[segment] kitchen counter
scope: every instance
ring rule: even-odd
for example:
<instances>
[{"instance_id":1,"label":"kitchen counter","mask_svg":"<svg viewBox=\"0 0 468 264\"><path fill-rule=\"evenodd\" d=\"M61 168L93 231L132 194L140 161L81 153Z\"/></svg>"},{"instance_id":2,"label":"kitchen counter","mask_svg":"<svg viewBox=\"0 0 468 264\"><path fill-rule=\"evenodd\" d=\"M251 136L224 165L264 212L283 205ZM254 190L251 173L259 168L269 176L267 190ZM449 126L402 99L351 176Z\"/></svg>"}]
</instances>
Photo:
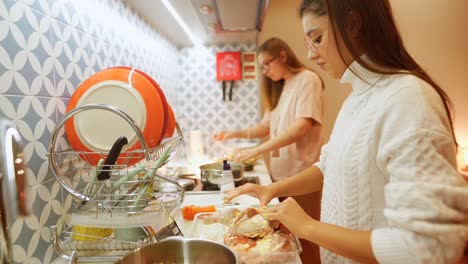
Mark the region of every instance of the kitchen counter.
<instances>
[{"instance_id":1,"label":"kitchen counter","mask_svg":"<svg viewBox=\"0 0 468 264\"><path fill-rule=\"evenodd\" d=\"M219 191L200 192L192 192L188 191L186 193L184 201L181 207L188 205L204 205L213 204L217 206L222 206L223 202L221 194ZM270 177L266 166L262 159L255 164L254 170L250 171L245 171L243 176L258 176L261 185L267 185L272 182ZM172 213L173 217L185 237L190 233L191 226L193 221L184 220L182 217L180 208L176 208ZM232 201L238 203L241 205L258 205L259 203L258 199L247 195L242 195L236 198ZM63 257L54 261L53 263L58 264L62 264L69 263L69 258ZM274 204L279 203L278 198L276 198L270 202ZM100 262L98 263L110 263L108 262ZM299 263L301 263L298 257Z\"/></svg>"},{"instance_id":2,"label":"kitchen counter","mask_svg":"<svg viewBox=\"0 0 468 264\"><path fill-rule=\"evenodd\" d=\"M193 192L187 191L184 201L181 207L188 205L209 205L213 204L220 207L223 203L221 192L217 191L202 193L204 192ZM267 185L272 183L268 170L263 160L259 160L255 165L253 171L244 171L244 177L249 176L258 176L261 185ZM179 227L184 235L189 234L193 221L183 220L180 208L173 213L173 217ZM259 200L255 198L248 195L242 195L236 198L231 202L235 203L239 203L241 205L259 205ZM279 202L277 197L270 202L274 204Z\"/></svg>"},{"instance_id":3,"label":"kitchen counter","mask_svg":"<svg viewBox=\"0 0 468 264\"><path fill-rule=\"evenodd\" d=\"M207 193L197 192L192 193L190 192L186 192L186 196L183 203L181 207L188 205L206 205L213 204L220 207L223 203L222 197L220 191L216 192L211 192ZM244 177L253 176L258 176L261 185L268 185L272 183L267 167L263 160L259 160L255 165L253 171L244 171ZM181 214L181 210L179 209L173 213L173 217L185 237L190 234L193 221L183 219ZM238 203L241 205L258 205L259 201L258 199L248 195L241 195L241 196L234 198L232 202ZM270 202L273 204L279 203L279 199L275 198ZM297 260L297 264L302 264L300 257L298 255Z\"/></svg>"}]
</instances>

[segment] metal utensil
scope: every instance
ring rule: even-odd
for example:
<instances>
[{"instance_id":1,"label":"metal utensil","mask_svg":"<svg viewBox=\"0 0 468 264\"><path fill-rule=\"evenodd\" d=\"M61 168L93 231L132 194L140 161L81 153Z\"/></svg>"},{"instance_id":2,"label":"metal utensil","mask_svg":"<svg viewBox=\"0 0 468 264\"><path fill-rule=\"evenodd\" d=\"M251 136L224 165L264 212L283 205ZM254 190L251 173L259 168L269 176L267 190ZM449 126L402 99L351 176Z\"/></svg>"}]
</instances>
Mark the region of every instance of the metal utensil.
<instances>
[{"instance_id":1,"label":"metal utensil","mask_svg":"<svg viewBox=\"0 0 468 264\"><path fill-rule=\"evenodd\" d=\"M116 163L124 145L128 144L128 139L124 136L122 136L117 139L114 143L110 151L102 168L100 173L97 175L97 179L101 181L106 180L110 178L110 173L112 170L112 166Z\"/></svg>"},{"instance_id":2,"label":"metal utensil","mask_svg":"<svg viewBox=\"0 0 468 264\"><path fill-rule=\"evenodd\" d=\"M91 178L85 188L84 193L86 197L94 196L94 195L97 191L97 190L96 183L97 176L100 172L104 163L104 159L100 159L98 162L98 165L97 163L95 171L91 176ZM87 200L82 200L77 207L78 209L83 207L87 202Z\"/></svg>"},{"instance_id":3,"label":"metal utensil","mask_svg":"<svg viewBox=\"0 0 468 264\"><path fill-rule=\"evenodd\" d=\"M88 197L92 199L99 195L99 193L103 186L101 182L106 180L110 178L111 174L112 168L115 164L121 152L124 145L128 144L128 140L125 136L121 136L115 141L108 154L105 161L96 177L98 182L98 186L96 186L95 190L91 191ZM87 204L88 200L83 200L77 207L80 208Z\"/></svg>"},{"instance_id":4,"label":"metal utensil","mask_svg":"<svg viewBox=\"0 0 468 264\"><path fill-rule=\"evenodd\" d=\"M223 167L222 161L215 163L205 164L199 167L201 172L201 179L203 183L207 183L216 185L219 184L222 179ZM244 167L243 163L229 162L231 166L234 181L237 182L243 180Z\"/></svg>"},{"instance_id":5,"label":"metal utensil","mask_svg":"<svg viewBox=\"0 0 468 264\"><path fill-rule=\"evenodd\" d=\"M233 251L226 246L212 241L197 239L192 239L180 237L170 237L154 244L151 244L138 249L127 255L118 262L123 264L128 263L212 263L214 261L219 264L233 264L237 263L237 258Z\"/></svg>"},{"instance_id":6,"label":"metal utensil","mask_svg":"<svg viewBox=\"0 0 468 264\"><path fill-rule=\"evenodd\" d=\"M145 187L147 188L148 186L153 184L154 180L154 176L156 175L156 171L166 162L169 156L169 154L171 150L171 146L169 146L163 153L159 159L156 162L153 167L146 174L141 180L141 181L136 183L127 191L126 195L119 199L114 205L115 206L116 206L123 200L130 195L139 187L141 183L145 183ZM172 182L171 180L168 181ZM136 201L139 200L138 198Z\"/></svg>"},{"instance_id":7,"label":"metal utensil","mask_svg":"<svg viewBox=\"0 0 468 264\"><path fill-rule=\"evenodd\" d=\"M181 178L182 179L178 179L177 181L185 190L189 190L192 189L195 184L194 180L191 179Z\"/></svg>"}]
</instances>

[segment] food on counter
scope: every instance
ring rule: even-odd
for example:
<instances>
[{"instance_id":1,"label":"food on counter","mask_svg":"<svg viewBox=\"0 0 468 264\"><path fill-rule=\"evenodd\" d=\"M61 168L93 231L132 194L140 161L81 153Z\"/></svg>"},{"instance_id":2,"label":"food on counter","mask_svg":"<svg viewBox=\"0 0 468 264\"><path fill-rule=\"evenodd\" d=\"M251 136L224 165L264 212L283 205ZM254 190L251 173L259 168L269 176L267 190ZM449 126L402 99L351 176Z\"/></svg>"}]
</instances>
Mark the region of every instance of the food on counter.
<instances>
[{"instance_id":1,"label":"food on counter","mask_svg":"<svg viewBox=\"0 0 468 264\"><path fill-rule=\"evenodd\" d=\"M182 215L185 220L193 220L195 216L197 213L208 212L216 212L216 209L214 205L204 206L200 206L190 205L181 208Z\"/></svg>"},{"instance_id":2,"label":"food on counter","mask_svg":"<svg viewBox=\"0 0 468 264\"><path fill-rule=\"evenodd\" d=\"M257 253L261 253L265 254L273 252L291 252L293 248L291 241L292 237L288 230L279 230L276 232L270 233L264 237L259 239L251 238L243 236L226 236L224 243L234 251L243 253L248 252Z\"/></svg>"},{"instance_id":3,"label":"food on counter","mask_svg":"<svg viewBox=\"0 0 468 264\"><path fill-rule=\"evenodd\" d=\"M292 250L291 234L288 230L282 229L267 235L262 239L258 240L255 248L252 248L252 252L266 253L273 252L287 252Z\"/></svg>"},{"instance_id":4,"label":"food on counter","mask_svg":"<svg viewBox=\"0 0 468 264\"><path fill-rule=\"evenodd\" d=\"M278 221L272 221L265 219L258 209L254 208L248 208L241 212L233 221L229 228L228 232L225 236L225 244L236 251L243 252L257 252L262 253L276 251L286 251L291 250L291 234L286 228L282 227Z\"/></svg>"},{"instance_id":5,"label":"food on counter","mask_svg":"<svg viewBox=\"0 0 468 264\"><path fill-rule=\"evenodd\" d=\"M234 251L237 252L248 252L252 249L256 247L257 243L256 239L240 236L225 236L224 241L225 245L226 245Z\"/></svg>"},{"instance_id":6,"label":"food on counter","mask_svg":"<svg viewBox=\"0 0 468 264\"><path fill-rule=\"evenodd\" d=\"M223 243L236 253L240 263L267 263L272 264L296 263L299 258L300 248L296 237L279 222L266 220L260 210L252 207L240 209L236 207L225 209L221 209L217 212L213 213L199 214L194 221L190 237L197 238L201 238Z\"/></svg>"},{"instance_id":7,"label":"food on counter","mask_svg":"<svg viewBox=\"0 0 468 264\"><path fill-rule=\"evenodd\" d=\"M254 208L248 208L241 212L234 220L229 229L228 234L230 236L239 236L251 238L262 238L271 233L278 227L279 223L267 220L261 215L258 209Z\"/></svg>"},{"instance_id":8,"label":"food on counter","mask_svg":"<svg viewBox=\"0 0 468 264\"><path fill-rule=\"evenodd\" d=\"M74 240L81 241L93 241L98 240L101 238L109 236L113 233L113 229L111 228L99 228L84 226L79 225L75 225L74 227L73 225L73 233L72 237Z\"/></svg>"}]
</instances>

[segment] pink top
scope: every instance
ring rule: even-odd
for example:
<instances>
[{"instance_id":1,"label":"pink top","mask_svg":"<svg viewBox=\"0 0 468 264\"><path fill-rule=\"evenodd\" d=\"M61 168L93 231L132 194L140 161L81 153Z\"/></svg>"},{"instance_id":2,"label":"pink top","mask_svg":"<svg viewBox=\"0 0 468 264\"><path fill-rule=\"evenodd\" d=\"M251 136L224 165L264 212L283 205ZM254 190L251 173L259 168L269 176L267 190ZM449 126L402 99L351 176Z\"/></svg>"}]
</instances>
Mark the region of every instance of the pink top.
<instances>
[{"instance_id":1,"label":"pink top","mask_svg":"<svg viewBox=\"0 0 468 264\"><path fill-rule=\"evenodd\" d=\"M304 70L285 81L285 85L277 106L270 112L266 112L260 124L270 129L270 138L273 138L287 130L294 122L298 118L311 118L321 125L323 118L323 90L322 83L317 74L309 70ZM271 151L271 173L274 181L278 181L287 177L294 175L311 166L318 160L322 143L321 126L314 125L306 134L294 143L290 144L279 149Z\"/></svg>"}]
</instances>

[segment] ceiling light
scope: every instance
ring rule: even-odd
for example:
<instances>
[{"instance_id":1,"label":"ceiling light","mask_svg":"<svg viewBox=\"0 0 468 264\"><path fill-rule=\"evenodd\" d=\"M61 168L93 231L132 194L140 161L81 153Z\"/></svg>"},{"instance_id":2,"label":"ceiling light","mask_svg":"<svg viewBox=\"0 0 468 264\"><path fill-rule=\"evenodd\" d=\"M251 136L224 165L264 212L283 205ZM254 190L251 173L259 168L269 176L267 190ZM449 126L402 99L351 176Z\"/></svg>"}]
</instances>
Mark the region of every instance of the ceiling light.
<instances>
[{"instance_id":1,"label":"ceiling light","mask_svg":"<svg viewBox=\"0 0 468 264\"><path fill-rule=\"evenodd\" d=\"M170 0L161 0L162 2L181 27L183 30L195 45L200 45L201 43L201 41L196 37L185 23L181 17L169 1Z\"/></svg>"},{"instance_id":2,"label":"ceiling light","mask_svg":"<svg viewBox=\"0 0 468 264\"><path fill-rule=\"evenodd\" d=\"M199 7L200 12L204 14L209 14L213 13L213 7L210 5L203 5Z\"/></svg>"}]
</instances>

